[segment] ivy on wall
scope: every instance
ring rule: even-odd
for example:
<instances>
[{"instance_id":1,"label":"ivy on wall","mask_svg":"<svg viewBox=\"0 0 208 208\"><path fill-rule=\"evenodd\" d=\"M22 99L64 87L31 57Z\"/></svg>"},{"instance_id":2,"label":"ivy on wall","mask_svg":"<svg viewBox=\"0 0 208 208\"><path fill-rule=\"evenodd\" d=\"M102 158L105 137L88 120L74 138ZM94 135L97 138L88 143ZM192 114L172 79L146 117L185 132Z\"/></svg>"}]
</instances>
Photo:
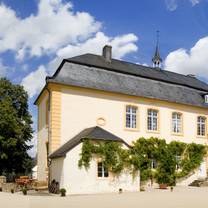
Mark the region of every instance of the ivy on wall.
<instances>
[{"instance_id":1,"label":"ivy on wall","mask_svg":"<svg viewBox=\"0 0 208 208\"><path fill-rule=\"evenodd\" d=\"M90 162L93 157L93 155L95 155L100 158L104 163L107 168L113 173L115 174L119 174L129 163L127 162L129 158L129 152L127 149L123 149L121 143L117 142L110 141L100 142L96 141L92 141L86 138L83 142L82 149L80 160L79 159L78 166L80 167L84 166L87 170L90 166Z\"/></svg>"},{"instance_id":2,"label":"ivy on wall","mask_svg":"<svg viewBox=\"0 0 208 208\"><path fill-rule=\"evenodd\" d=\"M84 166L87 170L90 166L90 162L94 156L101 158L105 165L112 173L116 174L120 174L123 169L127 167L132 174L140 170L140 175L141 181L145 181L149 179L156 179L158 183L164 183L172 185L174 184L176 178L184 177L194 170L199 167L201 163L207 152L207 147L203 145L194 143L188 144L182 142L174 141L170 142L172 143L167 144L165 140L152 137L148 139L144 138L140 138L134 142L132 148L128 149L123 149L121 143L117 142L109 141L101 142L97 141L93 141L89 139L85 139L83 142L82 149L79 160L78 164L80 168ZM151 163L153 159L157 162L157 166L154 172L151 167ZM180 167L180 171L176 171L176 166ZM180 157L180 160L176 159Z\"/></svg>"}]
</instances>

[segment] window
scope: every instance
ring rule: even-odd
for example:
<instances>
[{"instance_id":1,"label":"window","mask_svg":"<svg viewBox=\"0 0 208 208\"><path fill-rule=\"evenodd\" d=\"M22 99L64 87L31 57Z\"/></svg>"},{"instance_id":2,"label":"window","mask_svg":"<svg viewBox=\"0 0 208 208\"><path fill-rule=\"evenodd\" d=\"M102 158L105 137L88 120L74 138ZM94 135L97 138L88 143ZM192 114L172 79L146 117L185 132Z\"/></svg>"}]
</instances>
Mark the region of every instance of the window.
<instances>
[{"instance_id":1,"label":"window","mask_svg":"<svg viewBox=\"0 0 208 208\"><path fill-rule=\"evenodd\" d=\"M98 162L97 165L97 173L98 177L108 177L109 173L108 175L108 171L107 166L106 168L103 162Z\"/></svg>"},{"instance_id":2,"label":"window","mask_svg":"<svg viewBox=\"0 0 208 208\"><path fill-rule=\"evenodd\" d=\"M151 162L151 169L156 169L157 167L157 163L156 159L152 159Z\"/></svg>"},{"instance_id":3,"label":"window","mask_svg":"<svg viewBox=\"0 0 208 208\"><path fill-rule=\"evenodd\" d=\"M204 99L206 104L208 104L208 94L206 94L205 96L204 94Z\"/></svg>"},{"instance_id":4,"label":"window","mask_svg":"<svg viewBox=\"0 0 208 208\"><path fill-rule=\"evenodd\" d=\"M126 128L131 128L136 129L137 127L137 107L133 106L126 106Z\"/></svg>"},{"instance_id":5,"label":"window","mask_svg":"<svg viewBox=\"0 0 208 208\"><path fill-rule=\"evenodd\" d=\"M173 114L172 112L172 132L177 133L182 133L182 114L174 112Z\"/></svg>"},{"instance_id":6,"label":"window","mask_svg":"<svg viewBox=\"0 0 208 208\"><path fill-rule=\"evenodd\" d=\"M158 112L157 110L149 109L148 110L148 115L147 124L148 130L153 131L158 131Z\"/></svg>"},{"instance_id":7,"label":"window","mask_svg":"<svg viewBox=\"0 0 208 208\"><path fill-rule=\"evenodd\" d=\"M175 157L176 161L176 170L180 170L181 168L181 156L176 155Z\"/></svg>"},{"instance_id":8,"label":"window","mask_svg":"<svg viewBox=\"0 0 208 208\"><path fill-rule=\"evenodd\" d=\"M197 135L200 136L205 136L206 132L206 118L202 116L198 116L197 119Z\"/></svg>"}]
</instances>

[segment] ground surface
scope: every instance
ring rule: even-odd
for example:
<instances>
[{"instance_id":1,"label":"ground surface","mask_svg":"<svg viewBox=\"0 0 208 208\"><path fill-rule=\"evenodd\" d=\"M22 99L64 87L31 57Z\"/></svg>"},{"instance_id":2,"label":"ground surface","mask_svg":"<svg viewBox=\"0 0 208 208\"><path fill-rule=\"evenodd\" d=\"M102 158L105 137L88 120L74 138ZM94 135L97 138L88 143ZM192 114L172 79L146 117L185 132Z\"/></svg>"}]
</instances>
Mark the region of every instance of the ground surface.
<instances>
[{"instance_id":1,"label":"ground surface","mask_svg":"<svg viewBox=\"0 0 208 208\"><path fill-rule=\"evenodd\" d=\"M43 193L43 194L35 195L31 193L27 196L23 196L22 194L18 193L13 194L9 193L0 193L0 207L3 208L61 208L128 208L168 208L208 208L208 188L188 188L176 187L172 193L169 189L164 191L153 189L155 190L148 190L144 192L136 193L110 194L86 195L68 196L63 198L58 196L51 196Z\"/></svg>"}]
</instances>

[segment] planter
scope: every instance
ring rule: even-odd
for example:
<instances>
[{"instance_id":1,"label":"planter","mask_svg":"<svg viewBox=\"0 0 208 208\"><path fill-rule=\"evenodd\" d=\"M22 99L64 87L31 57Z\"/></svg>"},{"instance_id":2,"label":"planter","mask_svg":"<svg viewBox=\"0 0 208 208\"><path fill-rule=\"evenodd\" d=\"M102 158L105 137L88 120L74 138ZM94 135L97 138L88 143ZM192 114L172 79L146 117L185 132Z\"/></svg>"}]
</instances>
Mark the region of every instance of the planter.
<instances>
[{"instance_id":1,"label":"planter","mask_svg":"<svg viewBox=\"0 0 208 208\"><path fill-rule=\"evenodd\" d=\"M159 184L159 188L162 189L167 189L167 184Z\"/></svg>"}]
</instances>

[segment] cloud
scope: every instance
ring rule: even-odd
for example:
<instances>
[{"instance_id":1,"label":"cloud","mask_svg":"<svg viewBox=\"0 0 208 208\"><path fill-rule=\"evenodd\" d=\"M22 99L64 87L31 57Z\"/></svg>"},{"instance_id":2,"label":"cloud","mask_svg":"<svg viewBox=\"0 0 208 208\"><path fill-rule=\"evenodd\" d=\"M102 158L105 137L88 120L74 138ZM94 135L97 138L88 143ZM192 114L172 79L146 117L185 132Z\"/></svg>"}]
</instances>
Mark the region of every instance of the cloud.
<instances>
[{"instance_id":1,"label":"cloud","mask_svg":"<svg viewBox=\"0 0 208 208\"><path fill-rule=\"evenodd\" d=\"M0 52L10 49L16 51L16 56L17 60L23 60L26 54L32 56L41 56L50 53L49 57L53 57L46 66L41 66L35 71L28 74L22 81L22 83L31 98L39 93L45 82L45 76L53 74L63 58L67 58L86 53L90 53L101 54L103 46L106 44L112 45L113 49L113 57L120 59L129 53L136 52L138 49L136 42L138 40L137 36L131 33L110 37L102 32L102 24L94 19L94 17L85 12L74 12L71 2L63 3L62 0L40 0L38 6L38 12L35 16L34 14L24 19L17 18L15 11L14 11L2 4L0 6L0 18L1 16L1 9L10 21L9 28L13 27L12 33L7 27L8 25L4 26L6 31L4 35L0 34ZM12 44L5 44L10 40ZM7 46L5 49L3 46L1 50L1 45ZM0 26L0 32L1 30L1 24Z\"/></svg>"},{"instance_id":2,"label":"cloud","mask_svg":"<svg viewBox=\"0 0 208 208\"><path fill-rule=\"evenodd\" d=\"M165 69L179 73L186 74L194 74L200 77L208 77L208 66L207 62L208 58L208 36L203 38L202 38L196 42L196 44L189 50L184 49L182 48L174 51L168 54L168 56L166 57L164 65L165 65Z\"/></svg>"},{"instance_id":3,"label":"cloud","mask_svg":"<svg viewBox=\"0 0 208 208\"><path fill-rule=\"evenodd\" d=\"M165 0L165 2L166 6L169 11L175 11L177 8L178 7L177 2L176 0Z\"/></svg>"},{"instance_id":4,"label":"cloud","mask_svg":"<svg viewBox=\"0 0 208 208\"><path fill-rule=\"evenodd\" d=\"M69 43L76 43L82 40L89 38L93 33L98 31L101 27L101 23L97 21L89 14L85 12L73 12L73 7L71 3L63 3L62 0L39 0L38 6L38 10L37 14L31 14L30 16L23 19L17 16L16 12L2 3L0 5L0 19L4 20L0 22L0 52L4 52L8 50L16 51L16 58L20 60L24 58L26 54L33 56L39 56L50 53L55 51L59 48Z\"/></svg>"},{"instance_id":5,"label":"cloud","mask_svg":"<svg viewBox=\"0 0 208 208\"><path fill-rule=\"evenodd\" d=\"M200 3L202 1L200 0L190 0L190 1L192 5L193 6L194 6Z\"/></svg>"},{"instance_id":6,"label":"cloud","mask_svg":"<svg viewBox=\"0 0 208 208\"><path fill-rule=\"evenodd\" d=\"M27 145L32 145L33 146L28 152L29 155L33 158L35 158L37 153L37 133L35 133L37 132L33 133L33 137L31 141L27 143L29 144Z\"/></svg>"},{"instance_id":7,"label":"cloud","mask_svg":"<svg viewBox=\"0 0 208 208\"><path fill-rule=\"evenodd\" d=\"M120 36L118 36L114 38L106 36L103 32L99 32L92 38L87 40L86 42L80 43L76 45L67 45L66 47L62 48L57 52L57 56L62 58L66 57L70 57L86 53L92 53L96 54L101 55L102 49L104 45L108 44L112 46L113 57L119 59L123 57L127 54L132 52L136 52L138 48L137 47L135 43L136 42L138 38L133 34L128 34Z\"/></svg>"},{"instance_id":8,"label":"cloud","mask_svg":"<svg viewBox=\"0 0 208 208\"><path fill-rule=\"evenodd\" d=\"M30 73L25 77L23 79L21 83L21 85L23 85L25 90L27 91L30 98L34 96L35 95L40 92L43 87L45 83L45 78L48 74L46 69L45 67L41 65L37 70Z\"/></svg>"},{"instance_id":9,"label":"cloud","mask_svg":"<svg viewBox=\"0 0 208 208\"><path fill-rule=\"evenodd\" d=\"M165 0L165 2L167 10L171 11L175 11L178 7L178 5L180 1L178 0ZM185 0L189 2L190 2L192 6L194 6L200 3L202 0Z\"/></svg>"}]
</instances>

